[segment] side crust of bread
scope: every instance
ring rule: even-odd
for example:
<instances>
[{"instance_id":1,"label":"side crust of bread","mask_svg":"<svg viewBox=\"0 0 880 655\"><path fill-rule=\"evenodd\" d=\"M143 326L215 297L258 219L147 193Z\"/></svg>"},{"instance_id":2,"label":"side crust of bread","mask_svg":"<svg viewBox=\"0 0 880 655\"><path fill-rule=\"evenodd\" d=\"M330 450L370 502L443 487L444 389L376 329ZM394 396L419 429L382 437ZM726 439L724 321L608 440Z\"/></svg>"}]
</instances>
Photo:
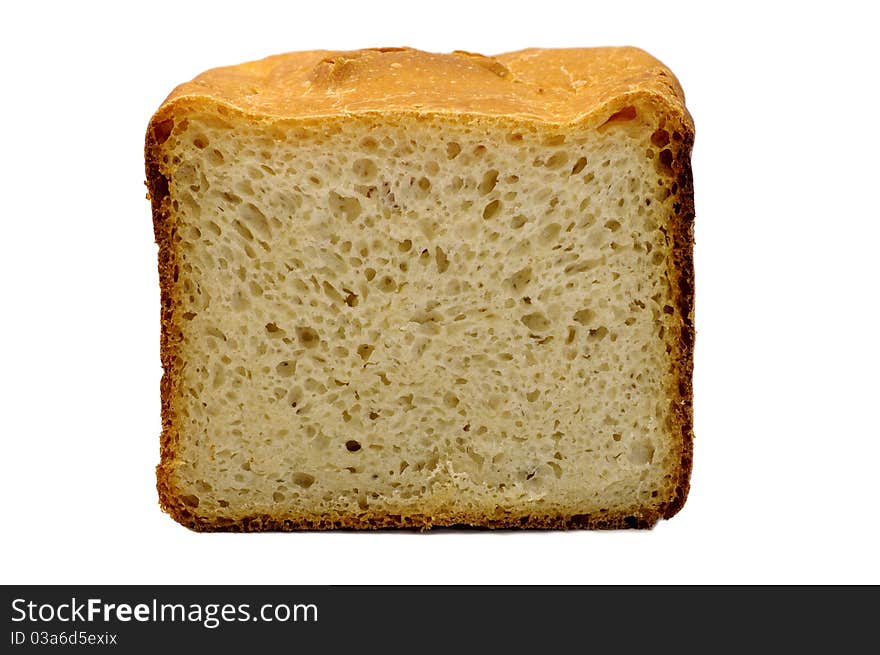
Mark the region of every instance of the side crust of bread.
<instances>
[{"instance_id":1,"label":"side crust of bread","mask_svg":"<svg viewBox=\"0 0 880 655\"><path fill-rule=\"evenodd\" d=\"M429 529L435 527L472 527L494 529L590 529L651 528L659 519L673 517L683 506L688 494L693 455L693 401L694 303L693 234L694 206L691 157L694 134L693 122L684 105L684 94L672 73L648 54L633 48L589 48L587 67L600 60L599 75L589 92L581 94L559 82L557 69L585 61L583 50L527 50L490 57L461 53L437 55L406 49L399 50L414 61L414 68L448 78L450 65L468 81L467 69L457 70L459 59L493 70L502 84L510 85L515 77L519 89L507 95L483 93L480 100L449 100L441 81L426 98L411 94L404 99L397 91L412 81L403 76L392 83L382 78L365 91L357 89L375 65L371 52L398 51L386 49L346 52L317 51L274 56L258 62L210 71L175 89L152 118L147 130L145 147L146 175L156 243L161 294L161 397L162 429L157 484L160 506L178 522L194 530L239 532L347 529ZM266 513L233 519L204 516L184 502L172 479L170 464L177 453L180 423L174 400L179 396L182 332L176 310L181 304L177 282L180 262L173 243L178 226L174 224L168 181L163 172L163 146L176 116L192 108L221 108L221 112L265 123L297 121L307 123L376 114L385 122L437 115L462 122L483 121L498 124L546 123L564 130L600 125L611 114L637 101L655 105L677 132L676 154L670 165L677 183L675 211L668 226L674 264L670 270L676 312L682 319L671 357L673 362L667 390L675 402L672 422L681 439L680 463L674 497L658 508L627 513L488 515L463 512L436 516L424 513L398 514L366 511L358 515L333 515L278 519ZM313 89L329 85L356 89L343 102L324 94L311 105L299 107L288 98L273 95L277 89L295 84Z\"/></svg>"}]
</instances>

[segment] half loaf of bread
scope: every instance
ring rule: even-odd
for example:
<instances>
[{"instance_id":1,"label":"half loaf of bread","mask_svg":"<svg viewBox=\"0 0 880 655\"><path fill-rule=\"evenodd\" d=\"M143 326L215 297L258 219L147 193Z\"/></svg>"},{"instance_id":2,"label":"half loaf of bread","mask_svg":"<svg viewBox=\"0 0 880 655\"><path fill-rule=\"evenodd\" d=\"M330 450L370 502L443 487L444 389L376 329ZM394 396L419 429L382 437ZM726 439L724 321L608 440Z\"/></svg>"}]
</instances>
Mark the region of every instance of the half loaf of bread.
<instances>
[{"instance_id":1,"label":"half loaf of bread","mask_svg":"<svg viewBox=\"0 0 880 655\"><path fill-rule=\"evenodd\" d=\"M692 457L693 201L690 160L694 129L677 79L658 61L637 48L526 50L490 57L463 52L433 54L404 47L343 52L297 52L207 72L176 88L153 116L146 135L146 171L159 257L163 424L157 486L162 507L180 523L198 530L274 530L451 526L566 528L648 527L680 510L687 494Z\"/></svg>"}]
</instances>

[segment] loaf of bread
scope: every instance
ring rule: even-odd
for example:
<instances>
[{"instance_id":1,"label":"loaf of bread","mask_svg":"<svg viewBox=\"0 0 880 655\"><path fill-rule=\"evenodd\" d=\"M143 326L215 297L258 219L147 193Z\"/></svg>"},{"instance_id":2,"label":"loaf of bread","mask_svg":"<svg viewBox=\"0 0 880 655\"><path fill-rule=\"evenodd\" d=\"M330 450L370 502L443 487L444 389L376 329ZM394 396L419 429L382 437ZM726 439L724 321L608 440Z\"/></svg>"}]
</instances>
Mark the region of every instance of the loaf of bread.
<instances>
[{"instance_id":1,"label":"loaf of bread","mask_svg":"<svg viewBox=\"0 0 880 655\"><path fill-rule=\"evenodd\" d=\"M454 526L541 528L649 527L679 511L687 495L692 458L693 198L690 162L693 128L678 81L664 65L637 48L531 49L491 57L463 52L434 54L402 47L342 52L297 52L207 72L176 88L156 112L146 131L146 173L158 248L161 292L162 430L158 485L161 506L178 521L196 530L277 530Z\"/></svg>"}]
</instances>

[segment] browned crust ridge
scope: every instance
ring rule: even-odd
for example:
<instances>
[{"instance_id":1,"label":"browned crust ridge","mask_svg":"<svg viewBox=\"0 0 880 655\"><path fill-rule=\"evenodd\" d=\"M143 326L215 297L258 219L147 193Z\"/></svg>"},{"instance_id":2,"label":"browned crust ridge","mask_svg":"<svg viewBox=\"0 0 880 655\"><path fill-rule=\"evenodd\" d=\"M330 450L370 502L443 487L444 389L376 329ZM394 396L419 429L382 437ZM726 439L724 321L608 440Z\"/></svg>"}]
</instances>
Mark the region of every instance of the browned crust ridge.
<instances>
[{"instance_id":1,"label":"browned crust ridge","mask_svg":"<svg viewBox=\"0 0 880 655\"><path fill-rule=\"evenodd\" d=\"M688 495L693 458L693 398L694 310L693 223L695 214L691 161L694 132L693 122L684 105L684 95L674 75L656 59L636 48L530 49L490 57L460 52L442 56L407 48L382 48L348 52L313 51L281 55L205 73L175 89L150 120L145 141L146 182L151 202L161 296L160 354L163 373L160 386L162 426L157 487L161 508L182 525L197 531L253 532L258 531L417 529L422 530L441 527L500 529L591 529L652 528L660 518L669 519L680 511ZM672 242L673 264L669 271L676 311L682 319L672 344L669 391L674 403L672 429L680 435L681 453L672 497L656 507L645 507L625 513L599 512L588 514L510 514L496 515L463 512L392 514L369 512L353 515L279 517L263 514L234 518L200 515L183 502L173 483L173 464L179 437L174 402L180 375L182 333L174 318L179 259L173 245L177 228L171 216L168 179L164 173L162 146L173 128L176 109L224 107L227 111L266 120L310 120L373 113L494 119L546 124L558 128L598 125L611 114L641 98L657 105L674 127L674 158L670 164L677 187L667 237ZM433 73L444 78L457 73L466 83L457 92L473 84L481 93L437 100L450 85L438 89ZM375 83L379 55L390 55L401 65L388 69L400 73ZM338 88L372 79L372 84L340 105ZM289 90L298 84L306 95L319 89L311 104L299 104ZM494 93L497 84L519 82L515 92ZM420 89L403 100L398 92L409 85Z\"/></svg>"}]
</instances>

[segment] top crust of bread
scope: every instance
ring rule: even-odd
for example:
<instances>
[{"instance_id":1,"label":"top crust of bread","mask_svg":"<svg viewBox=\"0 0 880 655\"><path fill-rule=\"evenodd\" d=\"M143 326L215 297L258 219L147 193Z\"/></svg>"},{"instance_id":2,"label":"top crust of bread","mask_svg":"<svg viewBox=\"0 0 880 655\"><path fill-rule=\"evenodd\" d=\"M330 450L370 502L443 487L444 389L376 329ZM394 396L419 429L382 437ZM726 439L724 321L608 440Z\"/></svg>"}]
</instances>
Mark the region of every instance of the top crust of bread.
<instances>
[{"instance_id":1,"label":"top crust of bread","mask_svg":"<svg viewBox=\"0 0 880 655\"><path fill-rule=\"evenodd\" d=\"M159 269L162 298L162 463L172 460L176 448L175 361L179 354L180 330L175 314L178 256L172 243L173 232L168 185L164 172L162 146L175 119L194 111L216 111L227 117L242 117L265 124L316 123L353 116L381 115L386 122L409 117L439 115L458 122L536 123L561 130L598 128L633 106L649 107L676 131L679 154L670 164L677 186L677 200L668 231L674 257L669 275L682 328L673 340L669 393L674 401L673 430L681 435L681 460L674 498L659 509L628 516L604 515L512 517L508 520L466 516L457 517L462 524L473 523L493 528L647 528L678 513L687 498L692 460L692 379L694 338L693 191L690 156L694 135L694 123L684 104L684 94L676 77L662 63L640 49L629 47L528 49L490 57L461 51L448 54L429 53L409 48L376 48L352 51L318 50L283 54L234 66L212 69L175 88L152 117L145 136L146 172L156 240L159 246ZM402 527L429 528L435 523L431 516L382 517L297 523L268 516L254 516L238 522L213 521L194 515L173 490L168 471L158 465L158 489L162 506L179 522L194 529L231 531Z\"/></svg>"},{"instance_id":2,"label":"top crust of bread","mask_svg":"<svg viewBox=\"0 0 880 655\"><path fill-rule=\"evenodd\" d=\"M430 53L408 48L380 48L349 51L314 50L276 55L257 61L209 70L173 90L157 114L158 120L178 102L218 102L244 114L269 120L317 118L374 112L383 113L456 114L531 120L552 124L601 124L615 111L639 99L650 98L680 116L685 127L693 131L693 122L685 107L683 90L671 71L645 51L631 47L606 47L602 48L527 49L491 57L459 51L449 54Z\"/></svg>"}]
</instances>

